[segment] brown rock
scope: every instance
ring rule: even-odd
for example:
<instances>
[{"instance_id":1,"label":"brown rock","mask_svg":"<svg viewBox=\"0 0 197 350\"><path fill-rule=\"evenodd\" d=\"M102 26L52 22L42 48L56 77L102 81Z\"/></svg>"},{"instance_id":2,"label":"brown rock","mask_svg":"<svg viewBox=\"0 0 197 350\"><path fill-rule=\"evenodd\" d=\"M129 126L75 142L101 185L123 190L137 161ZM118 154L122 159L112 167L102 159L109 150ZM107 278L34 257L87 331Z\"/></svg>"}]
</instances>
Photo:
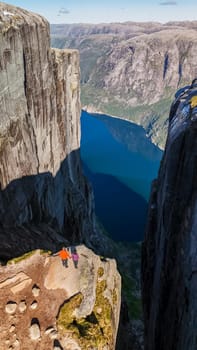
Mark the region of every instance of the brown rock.
<instances>
[{"instance_id":1,"label":"brown rock","mask_svg":"<svg viewBox=\"0 0 197 350\"><path fill-rule=\"evenodd\" d=\"M21 301L18 306L19 311L22 313L27 309L27 306L25 301Z\"/></svg>"},{"instance_id":2,"label":"brown rock","mask_svg":"<svg viewBox=\"0 0 197 350\"><path fill-rule=\"evenodd\" d=\"M59 320L63 305L69 305L69 315L65 318L70 320L72 325L74 319L78 322L82 322L87 318L89 325L96 328L91 331L97 332L100 326L103 330L103 335L101 340L98 332L98 342L101 341L99 350L110 349L115 349L116 335L119 321L120 299L121 298L120 277L117 271L115 261L111 259L103 261L89 249L82 245L76 247L79 257L78 269L75 268L72 260L69 260L69 268L63 267L59 257L47 257L38 251L34 252L24 261L21 259L14 267L16 275L20 272L32 279L33 285L28 285L16 295L16 300L11 299L10 283L0 289L0 299L5 308L0 308L0 319L5 321L1 323L0 342L0 349L5 350L3 347L9 335L10 345L13 345L14 341L22 347L32 349L35 345L33 344L39 341L39 350L45 350L54 347L83 350L83 338L81 343L79 338L75 339L70 330L71 325L63 323ZM0 275L4 274L6 281L13 277L13 265L8 265L4 267L0 267ZM33 295L31 291L39 291L39 302L32 300ZM72 304L72 300L80 295L80 304ZM97 341L90 331L89 335L91 342ZM46 259L48 259L48 264L44 264ZM112 316L108 319L108 312ZM55 278L57 273L60 279ZM37 308L31 308L35 304ZM14 317L11 322L10 316ZM51 271L56 271L52 275ZM54 276L54 284L52 279ZM108 311L104 311L106 307Z\"/></svg>"},{"instance_id":3,"label":"brown rock","mask_svg":"<svg viewBox=\"0 0 197 350\"><path fill-rule=\"evenodd\" d=\"M10 301L6 304L5 309L6 313L10 314L14 314L16 312L17 304L16 302Z\"/></svg>"}]
</instances>

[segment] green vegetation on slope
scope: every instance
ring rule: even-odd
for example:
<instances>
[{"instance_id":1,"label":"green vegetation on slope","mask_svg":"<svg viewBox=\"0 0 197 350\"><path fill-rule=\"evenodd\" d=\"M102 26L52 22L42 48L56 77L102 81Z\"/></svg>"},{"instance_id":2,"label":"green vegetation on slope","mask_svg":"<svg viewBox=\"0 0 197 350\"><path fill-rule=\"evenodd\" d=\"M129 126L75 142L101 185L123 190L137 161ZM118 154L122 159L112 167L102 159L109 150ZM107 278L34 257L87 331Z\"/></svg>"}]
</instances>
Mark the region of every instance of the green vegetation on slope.
<instances>
[{"instance_id":1,"label":"green vegetation on slope","mask_svg":"<svg viewBox=\"0 0 197 350\"><path fill-rule=\"evenodd\" d=\"M57 320L58 327L61 333L70 332L72 333L72 337L76 339L79 344L83 349L102 348L108 344L113 344L113 333L112 308L110 303L108 299L103 294L106 288L106 280L102 279L101 280L103 272L100 268L97 275L96 296L95 304L91 314L84 318L76 318L74 314L74 310L79 307L83 299L82 293L79 293L68 300L64 304L60 309ZM117 298L114 291L113 291L113 299L115 303Z\"/></svg>"},{"instance_id":2,"label":"green vegetation on slope","mask_svg":"<svg viewBox=\"0 0 197 350\"><path fill-rule=\"evenodd\" d=\"M161 148L164 149L167 134L168 122L168 118L170 107L172 101L173 93L168 91L162 100L156 103L149 105L145 104L140 106L132 107L127 104L123 97L121 98L114 97L107 91L86 84L81 86L81 97L82 105L91 111L100 112L108 115L117 116L123 119L126 119L141 125L143 126L147 133L147 136L151 138L153 142Z\"/></svg>"},{"instance_id":3,"label":"green vegetation on slope","mask_svg":"<svg viewBox=\"0 0 197 350\"><path fill-rule=\"evenodd\" d=\"M46 250L33 250L31 251L30 251L20 256L16 257L13 258L7 261L7 265L14 264L16 264L22 261L27 259L35 254L39 251L39 252L41 255L44 254L51 254L51 252Z\"/></svg>"}]
</instances>

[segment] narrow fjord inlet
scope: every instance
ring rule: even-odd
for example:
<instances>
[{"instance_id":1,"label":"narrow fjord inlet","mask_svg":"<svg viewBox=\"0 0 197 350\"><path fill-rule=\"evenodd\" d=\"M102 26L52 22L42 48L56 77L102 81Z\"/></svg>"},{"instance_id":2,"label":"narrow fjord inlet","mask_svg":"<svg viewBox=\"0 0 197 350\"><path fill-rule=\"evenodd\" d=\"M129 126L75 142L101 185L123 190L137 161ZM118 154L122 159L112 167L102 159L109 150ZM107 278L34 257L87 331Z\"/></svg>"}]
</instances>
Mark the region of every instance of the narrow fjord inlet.
<instances>
[{"instance_id":1,"label":"narrow fjord inlet","mask_svg":"<svg viewBox=\"0 0 197 350\"><path fill-rule=\"evenodd\" d=\"M92 114L82 111L81 120L81 128L82 132L81 143L81 157L83 162L84 172L92 184L95 198L95 209L98 219L112 238L118 241L131 241L135 242L143 239L147 210L147 203L150 191L151 181L157 177L157 173L160 161L163 152L157 147L146 137L146 133L142 127L130 122L104 115Z\"/></svg>"}]
</instances>

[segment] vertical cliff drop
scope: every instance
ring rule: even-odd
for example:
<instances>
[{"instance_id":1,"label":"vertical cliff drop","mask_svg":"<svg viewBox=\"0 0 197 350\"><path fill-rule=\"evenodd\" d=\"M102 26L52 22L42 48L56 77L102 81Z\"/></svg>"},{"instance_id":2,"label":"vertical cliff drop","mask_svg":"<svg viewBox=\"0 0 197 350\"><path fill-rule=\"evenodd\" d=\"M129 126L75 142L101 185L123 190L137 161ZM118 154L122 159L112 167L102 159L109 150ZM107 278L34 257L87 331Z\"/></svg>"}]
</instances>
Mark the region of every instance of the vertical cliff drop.
<instances>
[{"instance_id":1,"label":"vertical cliff drop","mask_svg":"<svg viewBox=\"0 0 197 350\"><path fill-rule=\"evenodd\" d=\"M196 228L197 204L197 184L196 180L197 168L197 85L195 81L192 85L178 91L171 108L168 135L165 152L161 165L158 178L153 184L152 194L149 206L149 216L142 256L142 263L143 297L145 324L145 350L195 350L197 346L197 300L196 296L197 286L197 232Z\"/></svg>"},{"instance_id":2,"label":"vertical cliff drop","mask_svg":"<svg viewBox=\"0 0 197 350\"><path fill-rule=\"evenodd\" d=\"M54 229L69 240L78 242L88 240L89 234L93 231L91 193L82 173L79 153L80 139L80 79L78 50L59 50L50 48L49 26L47 21L38 15L1 3L0 8L0 145L0 181L1 185L0 200L0 231L8 228L29 225L48 225L43 231ZM10 229L7 235L12 240ZM20 229L21 236L26 234Z\"/></svg>"}]
</instances>

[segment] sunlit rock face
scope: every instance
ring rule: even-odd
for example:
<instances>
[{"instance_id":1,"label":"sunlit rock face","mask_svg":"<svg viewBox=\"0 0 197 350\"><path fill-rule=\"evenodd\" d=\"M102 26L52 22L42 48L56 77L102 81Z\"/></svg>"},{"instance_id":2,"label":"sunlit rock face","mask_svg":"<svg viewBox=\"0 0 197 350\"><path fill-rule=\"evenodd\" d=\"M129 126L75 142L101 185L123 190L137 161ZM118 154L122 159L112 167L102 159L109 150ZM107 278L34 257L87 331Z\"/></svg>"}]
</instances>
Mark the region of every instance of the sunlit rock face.
<instances>
[{"instance_id":1,"label":"sunlit rock face","mask_svg":"<svg viewBox=\"0 0 197 350\"><path fill-rule=\"evenodd\" d=\"M143 299L145 323L145 350L151 350L179 350L196 349L197 333L197 300L196 296L197 284L197 232L196 228L197 222L197 186L196 182L197 152L197 81L193 81L192 85L179 90L175 96L170 112L168 136L165 152L157 181L153 184L152 195L150 200L148 222L142 256Z\"/></svg>"},{"instance_id":2,"label":"sunlit rock face","mask_svg":"<svg viewBox=\"0 0 197 350\"><path fill-rule=\"evenodd\" d=\"M49 39L49 26L46 20L40 16L15 7L0 3L0 181L1 185L0 202L0 222L3 227L19 225L30 223L47 223L69 238L81 240L92 231L91 222L91 194L82 174L79 154L80 136L80 87L79 56L76 50L65 50L51 49Z\"/></svg>"}]
</instances>

